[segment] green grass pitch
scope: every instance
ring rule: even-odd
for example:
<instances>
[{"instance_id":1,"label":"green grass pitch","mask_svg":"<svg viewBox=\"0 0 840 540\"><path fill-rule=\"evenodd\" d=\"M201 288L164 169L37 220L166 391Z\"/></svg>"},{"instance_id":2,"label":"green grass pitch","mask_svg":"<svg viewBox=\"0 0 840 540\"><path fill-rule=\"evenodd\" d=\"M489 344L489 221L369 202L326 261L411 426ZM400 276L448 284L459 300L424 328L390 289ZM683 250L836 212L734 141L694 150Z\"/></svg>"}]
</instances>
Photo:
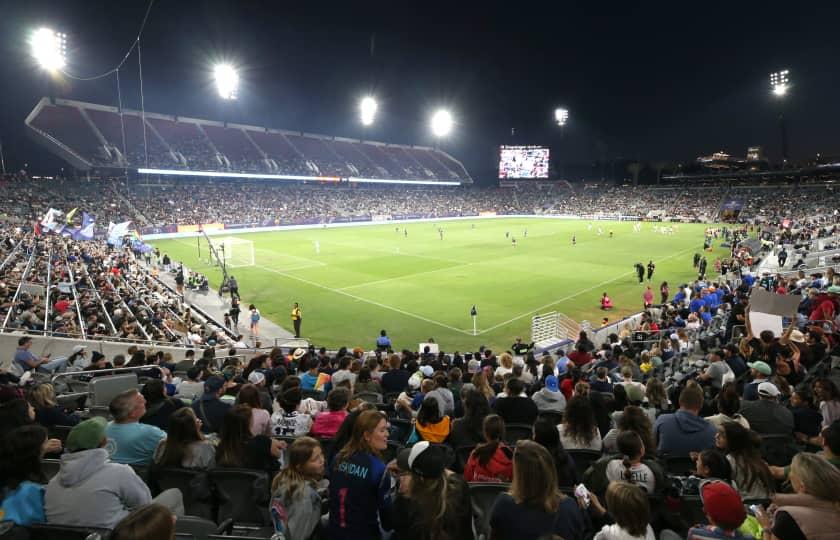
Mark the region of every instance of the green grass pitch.
<instances>
[{"instance_id":1,"label":"green grass pitch","mask_svg":"<svg viewBox=\"0 0 840 540\"><path fill-rule=\"evenodd\" d=\"M529 341L531 316L557 310L579 321L588 320L596 328L605 314L599 308L601 293L608 292L617 308L606 314L611 322L641 310L644 285L639 285L632 264L652 259L657 266L652 283L657 303L660 283L667 280L673 293L677 285L697 276L691 265L694 253L702 251L704 224L679 224L673 236L653 232L651 223L641 223L642 231L633 232L633 222L591 222L584 221L531 218L482 219L251 233L241 236L254 242L256 266L231 269L239 283L244 307L253 302L267 318L289 329L291 302L299 302L303 311L302 335L316 344L330 348L359 346L370 350L381 329L386 329L396 349L411 348L431 337L446 351L476 350L482 343L499 351L509 347L516 335ZM207 274L214 288L218 286L221 271L206 264L206 242L201 246L203 262L198 258L195 238L162 240L151 242L174 260ZM710 274L715 257L726 256L725 248L716 247L714 253L707 253ZM477 333L474 337L470 308L477 305Z\"/></svg>"}]
</instances>

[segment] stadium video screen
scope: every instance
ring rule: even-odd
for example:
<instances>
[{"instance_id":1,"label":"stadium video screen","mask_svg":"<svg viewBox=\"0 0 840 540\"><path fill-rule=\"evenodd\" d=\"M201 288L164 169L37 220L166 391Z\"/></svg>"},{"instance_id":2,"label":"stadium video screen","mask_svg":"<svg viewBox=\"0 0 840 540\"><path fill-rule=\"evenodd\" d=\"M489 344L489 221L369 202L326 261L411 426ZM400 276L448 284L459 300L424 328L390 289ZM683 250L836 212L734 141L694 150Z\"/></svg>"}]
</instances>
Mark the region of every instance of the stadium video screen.
<instances>
[{"instance_id":1,"label":"stadium video screen","mask_svg":"<svg viewBox=\"0 0 840 540\"><path fill-rule=\"evenodd\" d=\"M538 146L500 146L499 179L544 179L549 177L549 148Z\"/></svg>"}]
</instances>

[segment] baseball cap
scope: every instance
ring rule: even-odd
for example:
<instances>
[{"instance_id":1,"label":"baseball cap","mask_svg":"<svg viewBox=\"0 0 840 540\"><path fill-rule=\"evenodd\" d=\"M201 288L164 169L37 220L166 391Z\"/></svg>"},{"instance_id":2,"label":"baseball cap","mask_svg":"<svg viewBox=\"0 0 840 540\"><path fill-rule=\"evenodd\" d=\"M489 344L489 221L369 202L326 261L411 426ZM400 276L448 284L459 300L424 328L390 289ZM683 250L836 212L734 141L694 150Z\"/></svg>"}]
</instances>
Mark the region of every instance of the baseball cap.
<instances>
[{"instance_id":1,"label":"baseball cap","mask_svg":"<svg viewBox=\"0 0 840 540\"><path fill-rule=\"evenodd\" d=\"M477 360L473 359L468 361L468 373L477 373L480 369L480 362Z\"/></svg>"},{"instance_id":2,"label":"baseball cap","mask_svg":"<svg viewBox=\"0 0 840 540\"><path fill-rule=\"evenodd\" d=\"M72 354L75 354L80 352L86 350L87 347L84 345L75 345L72 350Z\"/></svg>"},{"instance_id":3,"label":"baseball cap","mask_svg":"<svg viewBox=\"0 0 840 540\"><path fill-rule=\"evenodd\" d=\"M758 385L757 391L760 396L774 397L778 397L780 395L780 391L778 389L773 383L767 382L763 382Z\"/></svg>"},{"instance_id":4,"label":"baseball cap","mask_svg":"<svg viewBox=\"0 0 840 540\"><path fill-rule=\"evenodd\" d=\"M840 294L840 286L836 285L832 285L827 288L827 292L831 294Z\"/></svg>"},{"instance_id":5,"label":"baseball cap","mask_svg":"<svg viewBox=\"0 0 840 540\"><path fill-rule=\"evenodd\" d=\"M81 422L72 428L66 440L65 445L66 449L70 452L98 448L105 437L107 421L104 417L94 417Z\"/></svg>"},{"instance_id":6,"label":"baseball cap","mask_svg":"<svg viewBox=\"0 0 840 540\"><path fill-rule=\"evenodd\" d=\"M265 378L264 374L258 371L252 371L248 377L248 381L253 384L258 385L264 382Z\"/></svg>"},{"instance_id":7,"label":"baseball cap","mask_svg":"<svg viewBox=\"0 0 840 540\"><path fill-rule=\"evenodd\" d=\"M716 480L701 483L700 494L705 512L714 523L723 528L729 530L739 527L746 518L746 513L739 493L731 486L723 481Z\"/></svg>"},{"instance_id":8,"label":"baseball cap","mask_svg":"<svg viewBox=\"0 0 840 540\"><path fill-rule=\"evenodd\" d=\"M292 357L294 360L298 360L306 354L306 350L302 348L297 348L293 353Z\"/></svg>"},{"instance_id":9,"label":"baseball cap","mask_svg":"<svg viewBox=\"0 0 840 540\"><path fill-rule=\"evenodd\" d=\"M770 366L766 363L762 361L753 362L747 363L748 367L757 371L767 376L769 376L772 372Z\"/></svg>"},{"instance_id":10,"label":"baseball cap","mask_svg":"<svg viewBox=\"0 0 840 540\"><path fill-rule=\"evenodd\" d=\"M559 391L559 385L557 377L553 375L549 375L545 380L545 386L549 391L554 392Z\"/></svg>"},{"instance_id":11,"label":"baseball cap","mask_svg":"<svg viewBox=\"0 0 840 540\"><path fill-rule=\"evenodd\" d=\"M225 383L225 378L215 375L210 377L205 381L204 385L204 389L205 393L216 393L223 387Z\"/></svg>"},{"instance_id":12,"label":"baseball cap","mask_svg":"<svg viewBox=\"0 0 840 540\"><path fill-rule=\"evenodd\" d=\"M400 451L397 457L397 465L401 471L409 471L422 477L429 478L441 477L450 461L450 456L447 447L438 445L433 445L427 441L420 441L410 448L406 448Z\"/></svg>"},{"instance_id":13,"label":"baseball cap","mask_svg":"<svg viewBox=\"0 0 840 540\"><path fill-rule=\"evenodd\" d=\"M421 373L426 377L430 377L434 374L434 370L431 365L430 367L429 365L424 365L426 366L421 366L420 369Z\"/></svg>"}]
</instances>

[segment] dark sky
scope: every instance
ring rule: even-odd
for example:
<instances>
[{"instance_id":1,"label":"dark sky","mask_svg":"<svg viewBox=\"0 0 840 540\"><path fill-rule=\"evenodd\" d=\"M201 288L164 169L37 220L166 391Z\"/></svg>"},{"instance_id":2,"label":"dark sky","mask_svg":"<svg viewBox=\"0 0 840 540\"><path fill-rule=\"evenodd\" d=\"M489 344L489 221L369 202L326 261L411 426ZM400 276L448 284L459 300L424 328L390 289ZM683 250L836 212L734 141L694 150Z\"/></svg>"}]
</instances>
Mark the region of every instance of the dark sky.
<instances>
[{"instance_id":1,"label":"dark sky","mask_svg":"<svg viewBox=\"0 0 840 540\"><path fill-rule=\"evenodd\" d=\"M792 159L802 159L817 153L840 155L840 2L675 2L629 6L630 2L601 3L468 2L321 2L156 0L142 40L143 78L146 110L353 137L365 136L357 118L358 99L370 91L380 101L380 117L367 138L397 142L431 144L427 117L439 104L450 108L458 123L454 135L441 146L463 161L478 179L494 176L496 145L509 142L547 144L568 163L588 163L602 156L652 160L686 160L721 149L743 156L748 145L763 145L772 159L779 157L778 102L769 94L769 72L789 67L794 86L786 102ZM146 0L28 2L3 0L0 27L0 132L9 166L53 167L55 163L24 138L23 119L47 90L46 77L33 66L26 44L27 32L43 24L68 33L69 71L82 76L103 72L117 63L133 40L147 5ZM242 83L238 101L226 111L210 84L210 67L216 59L227 59L241 67ZM58 96L116 105L116 85L111 78L92 82L65 81L58 85ZM120 71L125 107L141 106L136 52ZM572 117L561 139L552 117L555 106L568 106Z\"/></svg>"}]
</instances>

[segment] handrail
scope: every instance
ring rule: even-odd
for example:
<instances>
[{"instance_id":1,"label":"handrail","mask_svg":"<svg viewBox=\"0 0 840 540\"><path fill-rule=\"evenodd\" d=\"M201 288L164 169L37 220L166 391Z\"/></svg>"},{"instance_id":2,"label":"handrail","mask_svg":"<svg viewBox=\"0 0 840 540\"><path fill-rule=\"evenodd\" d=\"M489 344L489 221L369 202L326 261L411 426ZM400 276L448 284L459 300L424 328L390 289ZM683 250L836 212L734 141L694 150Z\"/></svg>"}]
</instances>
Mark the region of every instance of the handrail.
<instances>
[{"instance_id":1,"label":"handrail","mask_svg":"<svg viewBox=\"0 0 840 540\"><path fill-rule=\"evenodd\" d=\"M75 284L75 280L69 258L67 258L65 253L65 263L67 267L71 285L71 290L73 294L76 310L79 322L79 328L83 339L87 339L85 328L85 322L81 313Z\"/></svg>"},{"instance_id":2,"label":"handrail","mask_svg":"<svg viewBox=\"0 0 840 540\"><path fill-rule=\"evenodd\" d=\"M106 318L111 328L112 333L115 335L117 334L116 328L109 314L100 294L91 277L89 272L86 272L86 276L91 288L100 304L102 311Z\"/></svg>"},{"instance_id":3,"label":"handrail","mask_svg":"<svg viewBox=\"0 0 840 540\"><path fill-rule=\"evenodd\" d=\"M121 277L122 281L126 285L136 298L139 298L142 303L154 314L154 310L138 292L126 277ZM182 337L186 340L185 336L178 336L170 329L165 325L163 325L164 332L172 337L180 339Z\"/></svg>"},{"instance_id":4,"label":"handrail","mask_svg":"<svg viewBox=\"0 0 840 540\"><path fill-rule=\"evenodd\" d=\"M0 271L2 271L6 266L13 258L17 252L23 244L23 241L19 241L10 252L0 265Z\"/></svg>"},{"instance_id":5,"label":"handrail","mask_svg":"<svg viewBox=\"0 0 840 540\"><path fill-rule=\"evenodd\" d=\"M52 250L50 249L47 254L47 275L45 292L44 297L45 306L44 329L49 328L51 300L50 294L52 267Z\"/></svg>"},{"instance_id":6,"label":"handrail","mask_svg":"<svg viewBox=\"0 0 840 540\"><path fill-rule=\"evenodd\" d=\"M25 282L35 258L37 249L33 249L24 271L21 275L21 278L15 293L12 299L11 305L8 310L1 329L6 329L11 315L14 310L20 295L22 287Z\"/></svg>"},{"instance_id":7,"label":"handrail","mask_svg":"<svg viewBox=\"0 0 840 540\"><path fill-rule=\"evenodd\" d=\"M137 366L117 368L110 368L95 370L88 370L67 372L67 371L53 375L50 380L52 384L58 379L62 377L74 377L79 375L92 374L112 373L128 371L131 372L142 370L155 369L159 370L163 379L164 374L163 369L157 365L149 365L145 366Z\"/></svg>"}]
</instances>

